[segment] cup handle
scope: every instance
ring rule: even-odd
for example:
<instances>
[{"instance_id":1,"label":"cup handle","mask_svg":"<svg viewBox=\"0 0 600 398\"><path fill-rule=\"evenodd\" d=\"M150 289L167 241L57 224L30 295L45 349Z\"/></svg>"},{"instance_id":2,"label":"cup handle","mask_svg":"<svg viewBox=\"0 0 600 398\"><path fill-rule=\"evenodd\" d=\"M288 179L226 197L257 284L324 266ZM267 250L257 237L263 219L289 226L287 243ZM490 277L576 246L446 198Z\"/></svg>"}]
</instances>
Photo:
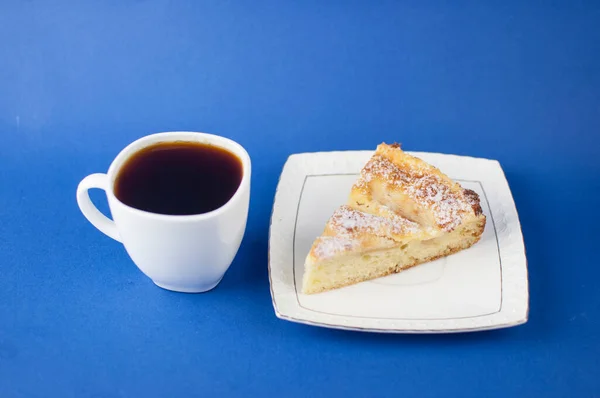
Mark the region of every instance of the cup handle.
<instances>
[{"instance_id":1,"label":"cup handle","mask_svg":"<svg viewBox=\"0 0 600 398\"><path fill-rule=\"evenodd\" d=\"M106 174L98 173L86 176L79 184L77 190L77 202L80 209L83 214L91 224L95 226L99 230L111 238L120 242L120 238L115 222L107 217L97 209L90 199L88 192L89 189L95 188L104 190L106 192L108 188L108 178Z\"/></svg>"}]
</instances>

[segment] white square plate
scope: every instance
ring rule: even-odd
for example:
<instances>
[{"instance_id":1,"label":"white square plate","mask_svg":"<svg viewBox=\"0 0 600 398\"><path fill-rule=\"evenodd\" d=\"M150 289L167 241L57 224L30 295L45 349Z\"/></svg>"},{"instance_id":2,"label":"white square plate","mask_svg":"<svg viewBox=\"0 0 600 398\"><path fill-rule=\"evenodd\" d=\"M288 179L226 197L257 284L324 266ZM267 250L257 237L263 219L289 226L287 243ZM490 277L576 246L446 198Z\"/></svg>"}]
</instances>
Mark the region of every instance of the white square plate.
<instances>
[{"instance_id":1,"label":"white square plate","mask_svg":"<svg viewBox=\"0 0 600 398\"><path fill-rule=\"evenodd\" d=\"M269 244L269 274L274 310L280 319L326 327L367 331L402 333L433 333L475 331L515 326L526 322L528 314L528 291L527 266L520 224L510 189L499 163L493 160L431 153L411 153L440 169L463 186L478 192L487 222L481 241L471 248L439 260L417 266L401 273L314 295L303 295L301 291L304 260L315 238L321 234L328 219L336 208L346 202L351 187L362 167L372 155L374 151L349 151L299 154L291 155L283 169L276 193L271 222Z\"/></svg>"}]
</instances>

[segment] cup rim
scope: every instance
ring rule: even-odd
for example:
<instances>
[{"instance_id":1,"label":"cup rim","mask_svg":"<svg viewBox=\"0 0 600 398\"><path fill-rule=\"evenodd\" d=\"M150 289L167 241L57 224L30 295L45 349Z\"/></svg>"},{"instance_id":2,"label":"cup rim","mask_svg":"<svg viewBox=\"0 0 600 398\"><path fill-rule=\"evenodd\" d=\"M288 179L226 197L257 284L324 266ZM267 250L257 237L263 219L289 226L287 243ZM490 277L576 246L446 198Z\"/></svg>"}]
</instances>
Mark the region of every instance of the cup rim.
<instances>
[{"instance_id":1,"label":"cup rim","mask_svg":"<svg viewBox=\"0 0 600 398\"><path fill-rule=\"evenodd\" d=\"M249 155L245 148L237 142L229 138L223 136L201 132L185 131L169 131L150 134L139 138L132 142L122 149L111 163L107 172L108 182L108 186L106 192L110 199L132 212L147 217L164 220L181 221L197 221L215 217L227 211L242 193L243 189L249 182L251 174L251 160ZM114 185L116 177L127 159L144 148L160 142L203 142L209 144L218 146L235 154L242 161L242 178L237 189L230 199L224 204L218 208L205 213L189 215L173 215L150 212L132 207L119 200L114 193Z\"/></svg>"}]
</instances>

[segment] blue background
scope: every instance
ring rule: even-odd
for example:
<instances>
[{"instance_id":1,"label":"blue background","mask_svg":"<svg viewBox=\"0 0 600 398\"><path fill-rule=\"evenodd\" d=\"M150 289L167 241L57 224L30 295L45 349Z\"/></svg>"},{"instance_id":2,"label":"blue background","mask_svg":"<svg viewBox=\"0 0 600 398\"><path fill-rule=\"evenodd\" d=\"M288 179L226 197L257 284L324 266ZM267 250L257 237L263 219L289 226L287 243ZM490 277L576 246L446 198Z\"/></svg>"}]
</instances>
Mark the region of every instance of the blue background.
<instances>
[{"instance_id":1,"label":"blue background","mask_svg":"<svg viewBox=\"0 0 600 398\"><path fill-rule=\"evenodd\" d=\"M600 396L600 271L598 258L600 175L600 2L494 2L302 1L54 1L2 2L0 14L0 397L68 397L301 396ZM322 329L280 321L273 314L267 276L267 246L269 218L278 176L287 156L295 152L374 148L381 141L401 141L408 150L446 152L499 159L506 172L521 218L529 262L531 305L529 323L516 328L482 333L440 336L378 335ZM126 144L146 134L172 130L205 131L230 137L248 148L254 168L249 226L239 254L221 284L211 293L199 295L176 294L156 288L128 258L122 246L99 233L81 215L75 203L76 184L87 174L106 171L111 160ZM95 191L93 199L106 210L104 194Z\"/></svg>"}]
</instances>

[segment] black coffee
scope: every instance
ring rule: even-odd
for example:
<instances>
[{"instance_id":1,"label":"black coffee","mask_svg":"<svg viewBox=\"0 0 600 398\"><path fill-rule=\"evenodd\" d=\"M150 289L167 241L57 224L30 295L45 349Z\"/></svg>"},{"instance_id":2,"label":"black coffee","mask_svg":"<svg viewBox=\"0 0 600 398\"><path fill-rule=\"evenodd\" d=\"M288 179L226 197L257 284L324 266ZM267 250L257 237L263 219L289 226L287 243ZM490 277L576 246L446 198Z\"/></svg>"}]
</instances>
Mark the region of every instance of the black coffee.
<instances>
[{"instance_id":1,"label":"black coffee","mask_svg":"<svg viewBox=\"0 0 600 398\"><path fill-rule=\"evenodd\" d=\"M126 205L148 212L171 215L189 215L206 213L216 209L228 202L239 187L243 173L243 167L239 158L227 150L214 146L192 142L171 142L157 144L142 149L127 160L119 172L114 185L115 196Z\"/></svg>"}]
</instances>

